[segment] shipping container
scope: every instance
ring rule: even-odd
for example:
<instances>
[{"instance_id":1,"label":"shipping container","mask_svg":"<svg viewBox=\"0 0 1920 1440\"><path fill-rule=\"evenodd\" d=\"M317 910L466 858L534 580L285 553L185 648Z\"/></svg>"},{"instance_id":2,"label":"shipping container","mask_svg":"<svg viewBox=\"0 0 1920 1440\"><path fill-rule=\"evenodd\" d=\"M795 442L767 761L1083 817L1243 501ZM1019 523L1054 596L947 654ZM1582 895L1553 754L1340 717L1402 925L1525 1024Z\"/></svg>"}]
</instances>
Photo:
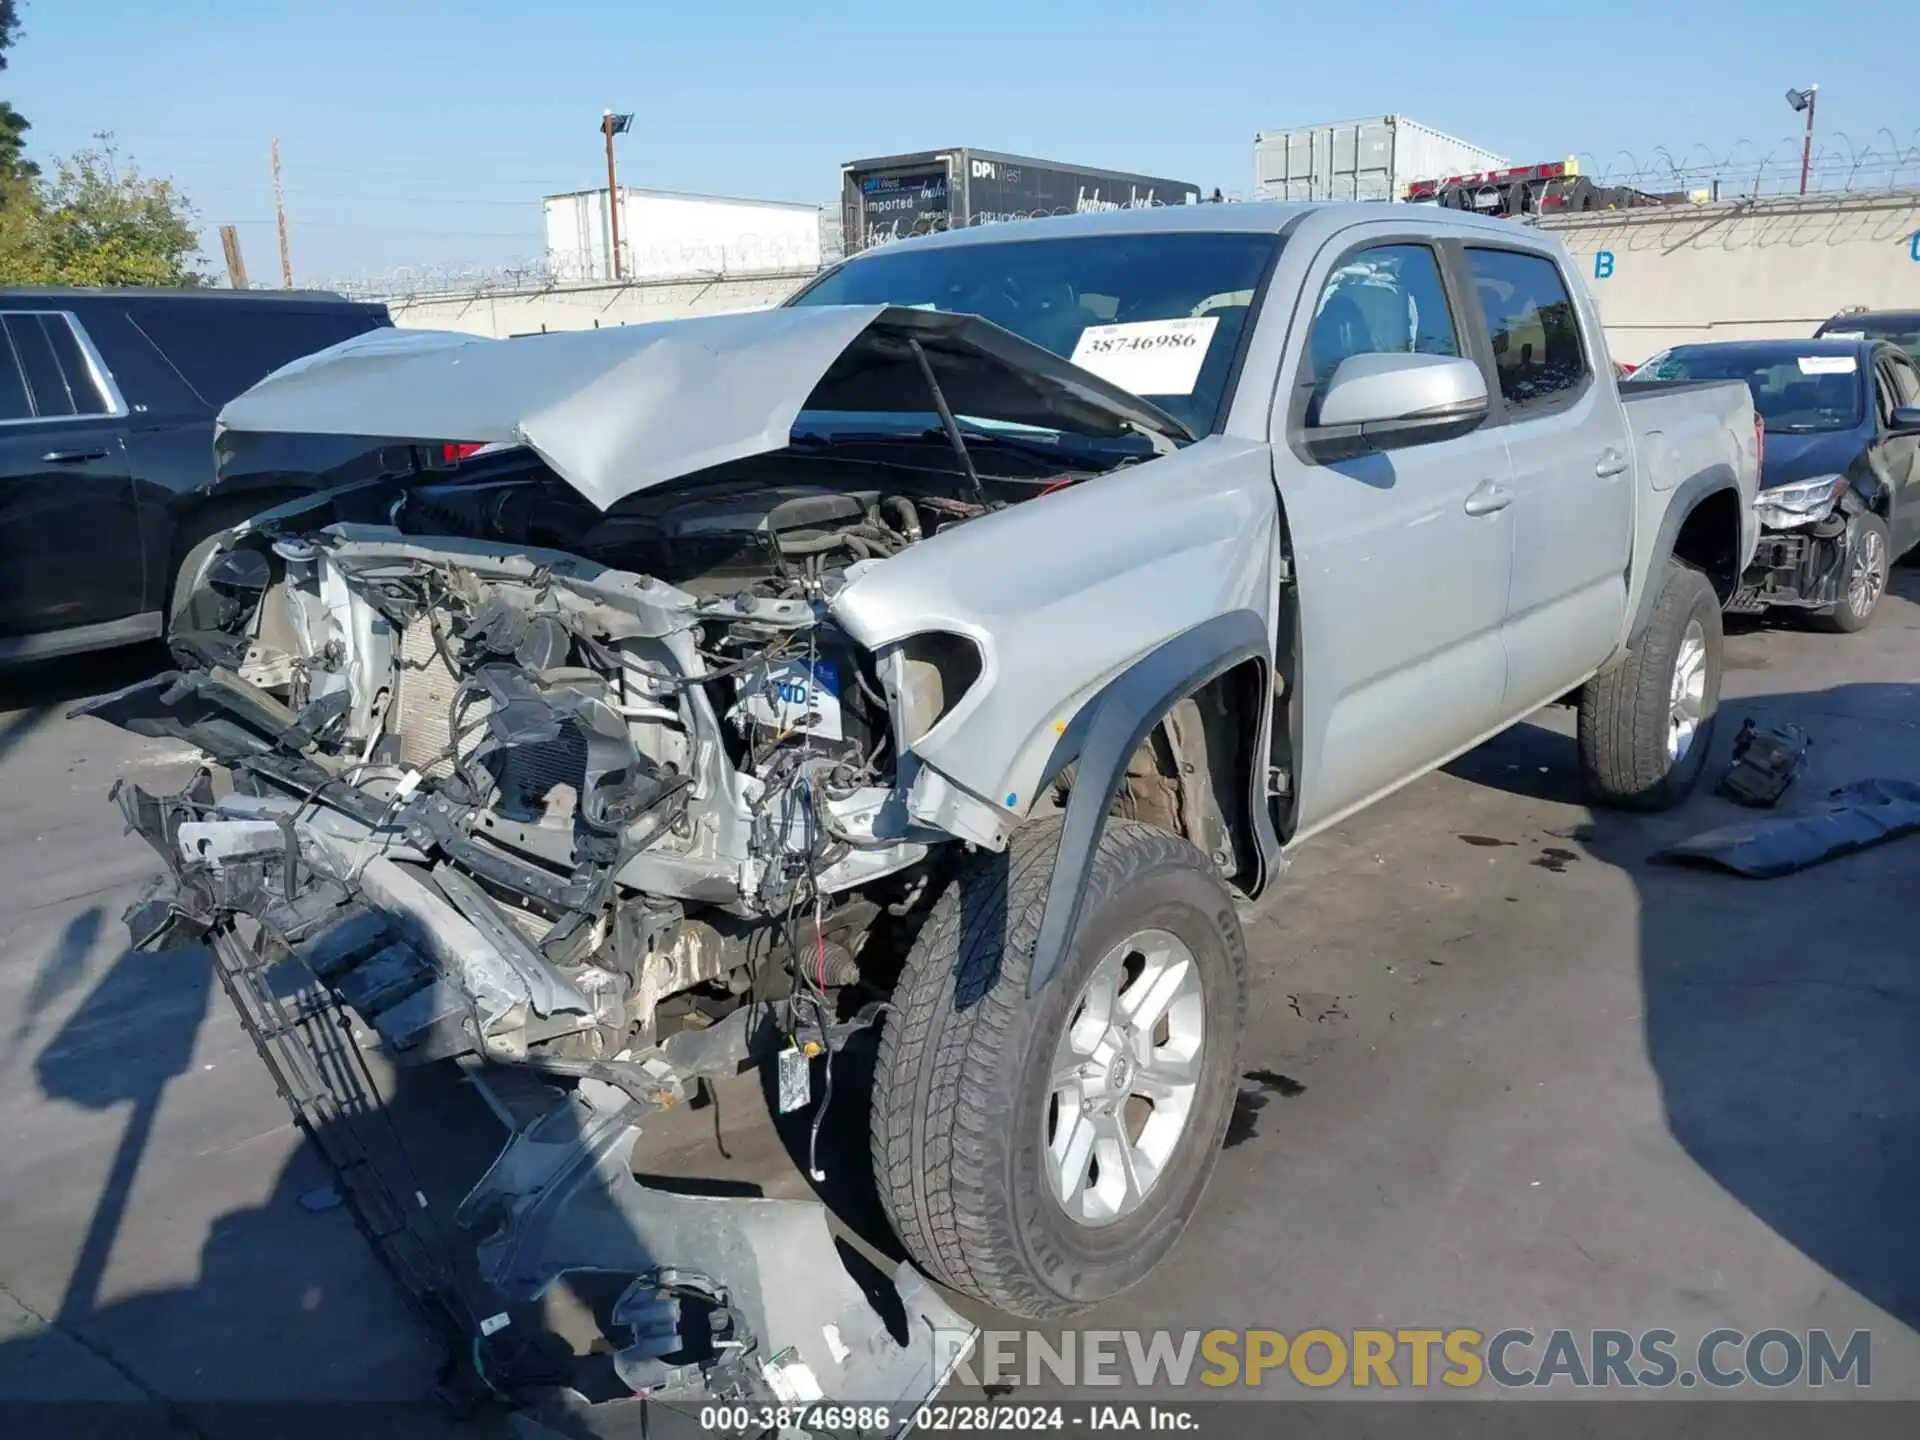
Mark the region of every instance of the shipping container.
<instances>
[{"instance_id":1,"label":"shipping container","mask_svg":"<svg viewBox=\"0 0 1920 1440\"><path fill-rule=\"evenodd\" d=\"M820 205L741 199L622 187L620 242L623 279L666 280L815 270L823 261ZM608 190L602 188L544 198L547 258L555 279L581 281L610 279Z\"/></svg>"},{"instance_id":2,"label":"shipping container","mask_svg":"<svg viewBox=\"0 0 1920 1440\"><path fill-rule=\"evenodd\" d=\"M1390 115L1259 133L1254 138L1255 187L1258 198L1295 201L1400 200L1412 181L1507 167L1506 158L1402 116Z\"/></svg>"},{"instance_id":3,"label":"shipping container","mask_svg":"<svg viewBox=\"0 0 1920 1440\"><path fill-rule=\"evenodd\" d=\"M1200 202L1200 188L1191 182L1054 162L976 149L959 148L861 160L843 165L842 210L843 244L849 253L874 244L939 230L1041 216Z\"/></svg>"}]
</instances>

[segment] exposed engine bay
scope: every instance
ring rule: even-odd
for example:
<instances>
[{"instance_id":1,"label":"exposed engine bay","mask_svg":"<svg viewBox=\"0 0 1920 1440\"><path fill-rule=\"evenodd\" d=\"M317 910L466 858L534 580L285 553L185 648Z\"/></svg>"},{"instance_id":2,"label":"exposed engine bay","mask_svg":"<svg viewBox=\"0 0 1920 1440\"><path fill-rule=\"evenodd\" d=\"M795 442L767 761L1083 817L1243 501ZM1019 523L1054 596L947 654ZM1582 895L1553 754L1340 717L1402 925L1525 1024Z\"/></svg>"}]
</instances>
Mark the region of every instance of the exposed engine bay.
<instances>
[{"instance_id":1,"label":"exposed engine bay","mask_svg":"<svg viewBox=\"0 0 1920 1440\"><path fill-rule=\"evenodd\" d=\"M535 993L501 973L475 994L484 1043L517 1051L528 1044L593 1058L661 1037L661 1002L701 989L705 1024L750 991L762 998L791 992L793 978L816 1000L852 981L876 906L841 896L916 867L941 835L920 832L894 807L893 713L945 681L962 690L972 679L962 645L928 646L931 656L866 654L835 625L826 605L849 577L987 508L939 489L844 489L742 476L602 514L534 466L498 479L367 488L333 499L329 524L265 526L212 564L193 618L215 622L176 637L218 676L281 708L309 763L328 771L314 802L347 785L376 810L365 834L336 833L308 863L355 887L380 883L391 867L440 863L473 883L564 984L572 1032L534 1037L527 1026L553 1022ZM377 1009L388 1044L444 1054L454 1039Z\"/></svg>"},{"instance_id":2,"label":"exposed engine bay","mask_svg":"<svg viewBox=\"0 0 1920 1440\"><path fill-rule=\"evenodd\" d=\"M279 1052L299 1027L269 995L268 971L292 959L356 1014L399 1065L455 1059L498 1093L531 1076L544 1098L461 1208L462 1223L484 1233L482 1279L511 1302L532 1301L569 1269L633 1270L637 1277L614 1318L637 1315L618 1367L636 1395L925 1394L941 1367L928 1336L971 1333L909 1269L895 1278L925 1326L847 1357L805 1342L780 1362L812 1378L766 1370L766 1332L855 1334L861 1294L841 1272L789 1293L699 1262L728 1225L708 1201L661 1195L636 1184L622 1162L645 1113L695 1094L703 1080L775 1058L783 1110L813 1106L817 1142L837 1048L879 1014L901 946L874 940L917 923L948 836L912 822L901 805L900 726L922 731L979 676L980 657L958 636L931 636L873 655L839 629L829 604L858 575L956 526L1079 477L1010 456L1004 478L801 453L757 460L600 512L524 452L345 489L240 531L208 557L171 643L185 668L90 707L127 728L187 738L227 771L232 788L217 797L210 772L172 797L118 789L128 822L167 856L175 876L128 919L140 944L210 937L226 985L288 1093L300 1094L305 1061ZM612 1205L627 1217L623 1240L580 1252L558 1211ZM755 1200L757 1219L832 1255L818 1206ZM678 1317L688 1295L724 1318L722 1344L694 1345Z\"/></svg>"}]
</instances>

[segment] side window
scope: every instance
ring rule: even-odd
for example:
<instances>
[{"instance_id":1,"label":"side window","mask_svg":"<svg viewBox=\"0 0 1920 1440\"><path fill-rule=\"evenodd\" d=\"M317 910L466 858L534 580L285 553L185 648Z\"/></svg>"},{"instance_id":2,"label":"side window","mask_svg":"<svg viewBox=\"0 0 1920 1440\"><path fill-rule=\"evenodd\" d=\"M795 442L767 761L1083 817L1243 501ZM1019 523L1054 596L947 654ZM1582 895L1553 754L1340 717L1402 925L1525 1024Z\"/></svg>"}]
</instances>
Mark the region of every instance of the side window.
<instances>
[{"instance_id":1,"label":"side window","mask_svg":"<svg viewBox=\"0 0 1920 1440\"><path fill-rule=\"evenodd\" d=\"M1581 389L1590 377L1574 305L1557 265L1545 257L1504 250L1469 248L1465 255L1492 344L1501 393L1509 406L1521 411L1550 404Z\"/></svg>"},{"instance_id":2,"label":"side window","mask_svg":"<svg viewBox=\"0 0 1920 1440\"><path fill-rule=\"evenodd\" d=\"M1896 388L1896 404L1902 406L1920 405L1920 372L1915 369L1912 363L1900 357L1891 357L1889 362Z\"/></svg>"},{"instance_id":3,"label":"side window","mask_svg":"<svg viewBox=\"0 0 1920 1440\"><path fill-rule=\"evenodd\" d=\"M16 312L7 316L5 324L33 401L34 410L42 418L70 417L76 413L74 403L39 315L34 313Z\"/></svg>"},{"instance_id":4,"label":"side window","mask_svg":"<svg viewBox=\"0 0 1920 1440\"><path fill-rule=\"evenodd\" d=\"M50 313L40 316L41 323L58 362L74 405L74 413L81 415L104 415L111 412L112 406L96 380L76 334L77 323L64 314Z\"/></svg>"},{"instance_id":5,"label":"side window","mask_svg":"<svg viewBox=\"0 0 1920 1440\"><path fill-rule=\"evenodd\" d=\"M1892 363L1883 357L1874 366L1878 418L1883 428L1891 428L1893 409L1900 403Z\"/></svg>"},{"instance_id":6,"label":"side window","mask_svg":"<svg viewBox=\"0 0 1920 1440\"><path fill-rule=\"evenodd\" d=\"M1324 286L1308 337L1309 357L1316 386L1324 386L1342 361L1355 355L1381 353L1416 353L1455 357L1461 353L1437 258L1431 247L1417 244L1388 244L1361 250L1343 260Z\"/></svg>"},{"instance_id":7,"label":"side window","mask_svg":"<svg viewBox=\"0 0 1920 1440\"><path fill-rule=\"evenodd\" d=\"M4 328L0 326L0 423L32 419L34 416L19 363Z\"/></svg>"}]
</instances>

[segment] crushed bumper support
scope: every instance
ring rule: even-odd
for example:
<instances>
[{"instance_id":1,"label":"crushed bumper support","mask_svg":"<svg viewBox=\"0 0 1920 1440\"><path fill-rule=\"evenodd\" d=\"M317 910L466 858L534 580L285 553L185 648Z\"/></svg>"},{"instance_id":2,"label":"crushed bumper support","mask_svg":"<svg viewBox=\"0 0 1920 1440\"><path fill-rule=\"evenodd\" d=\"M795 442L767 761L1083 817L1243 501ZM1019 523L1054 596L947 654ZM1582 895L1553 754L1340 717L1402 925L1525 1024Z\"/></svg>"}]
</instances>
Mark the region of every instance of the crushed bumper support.
<instances>
[{"instance_id":1,"label":"crushed bumper support","mask_svg":"<svg viewBox=\"0 0 1920 1440\"><path fill-rule=\"evenodd\" d=\"M128 823L166 859L170 873L126 917L143 949L208 940L220 982L291 1111L327 1163L358 1224L423 1318L448 1344L441 1393L461 1407L493 1399L552 1411L559 1428L590 1434L602 1406L715 1400L786 1405L819 1400L912 1406L938 1389L973 1330L911 1267L874 1261L852 1238L836 1236L825 1205L813 1200L718 1198L670 1193L636 1181L630 1156L647 1116L691 1097L702 1081L742 1073L800 1034L835 1046L871 1015L819 1032L801 1007L760 1003L616 1061L566 1061L498 1051L487 1038L489 1019L521 1005L535 1012L526 1034L562 1033L591 1022L590 1001L502 923L481 892L456 871L432 875L378 857L351 887L303 862L295 825L267 814L237 819L203 770L182 792L159 797L127 784L116 795ZM349 1012L368 1022L388 1057L405 1066L462 1054L475 1080L512 1077L533 1104L494 1106L512 1133L455 1213L430 1201L376 1083ZM544 1356L530 1357L513 1326L565 1276L587 1273L627 1278L603 1327L626 1398L592 1403ZM570 1093L540 1083L556 1076L573 1082Z\"/></svg>"}]
</instances>

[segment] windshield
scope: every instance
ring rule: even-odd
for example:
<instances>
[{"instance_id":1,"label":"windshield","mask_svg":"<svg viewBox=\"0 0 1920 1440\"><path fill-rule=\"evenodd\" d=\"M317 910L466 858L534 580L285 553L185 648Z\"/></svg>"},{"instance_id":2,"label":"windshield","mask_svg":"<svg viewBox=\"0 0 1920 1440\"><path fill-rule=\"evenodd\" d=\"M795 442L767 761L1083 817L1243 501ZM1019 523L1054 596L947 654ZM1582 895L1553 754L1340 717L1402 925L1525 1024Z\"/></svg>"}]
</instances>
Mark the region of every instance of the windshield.
<instances>
[{"instance_id":1,"label":"windshield","mask_svg":"<svg viewBox=\"0 0 1920 1440\"><path fill-rule=\"evenodd\" d=\"M1260 284L1281 241L1271 235L1231 233L1108 235L921 247L908 244L868 254L831 272L790 303L801 306L880 303L976 314L1153 402L1201 435L1214 429L1223 416L1230 375Z\"/></svg>"},{"instance_id":2,"label":"windshield","mask_svg":"<svg viewBox=\"0 0 1920 1440\"><path fill-rule=\"evenodd\" d=\"M1812 355L1772 350L1758 352L1745 349L1676 349L1655 357L1635 373L1634 379L1669 380L1741 380L1748 385L1755 407L1768 433L1806 433L1847 430L1861 423L1864 412L1862 379L1857 358L1851 355Z\"/></svg>"}]
</instances>

